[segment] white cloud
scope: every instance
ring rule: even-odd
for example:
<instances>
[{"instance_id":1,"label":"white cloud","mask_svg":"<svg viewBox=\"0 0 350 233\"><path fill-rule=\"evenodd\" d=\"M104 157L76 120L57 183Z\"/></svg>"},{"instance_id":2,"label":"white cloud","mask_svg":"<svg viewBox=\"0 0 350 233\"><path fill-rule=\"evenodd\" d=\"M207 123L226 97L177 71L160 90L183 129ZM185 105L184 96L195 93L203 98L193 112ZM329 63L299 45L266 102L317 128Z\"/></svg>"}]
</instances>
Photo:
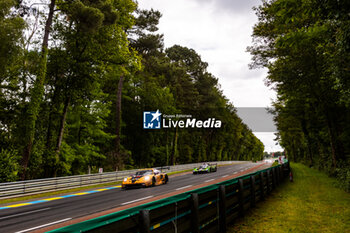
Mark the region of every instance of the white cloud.
<instances>
[{"instance_id":1,"label":"white cloud","mask_svg":"<svg viewBox=\"0 0 350 233\"><path fill-rule=\"evenodd\" d=\"M272 133L256 132L254 132L255 136L259 138L264 144L265 148L265 151L270 152L284 151L283 150L283 149L280 145L276 145L276 141L273 140L277 137Z\"/></svg>"}]
</instances>

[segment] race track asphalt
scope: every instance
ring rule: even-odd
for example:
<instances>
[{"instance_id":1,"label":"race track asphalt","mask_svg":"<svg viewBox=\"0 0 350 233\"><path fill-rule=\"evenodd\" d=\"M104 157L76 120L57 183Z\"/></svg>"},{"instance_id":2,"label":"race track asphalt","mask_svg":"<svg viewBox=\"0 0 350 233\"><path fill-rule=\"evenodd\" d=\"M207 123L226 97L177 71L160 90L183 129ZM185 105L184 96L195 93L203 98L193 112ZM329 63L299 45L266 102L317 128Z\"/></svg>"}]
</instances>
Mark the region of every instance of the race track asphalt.
<instances>
[{"instance_id":1,"label":"race track asphalt","mask_svg":"<svg viewBox=\"0 0 350 233\"><path fill-rule=\"evenodd\" d=\"M147 188L122 190L121 188L117 188L89 194L85 195L79 195L67 198L61 199L13 208L4 209L0 209L0 232L16 232L20 233L25 232L30 232L56 223L63 222L121 206L126 206L130 204L135 203L176 191L185 190L196 185L206 183L211 183L215 180L232 175L239 172L243 172L259 164L248 162L246 163L237 164L226 166L218 167L217 172L206 174L201 174L197 175L189 174L178 175L173 177L170 175L168 184Z\"/></svg>"}]
</instances>

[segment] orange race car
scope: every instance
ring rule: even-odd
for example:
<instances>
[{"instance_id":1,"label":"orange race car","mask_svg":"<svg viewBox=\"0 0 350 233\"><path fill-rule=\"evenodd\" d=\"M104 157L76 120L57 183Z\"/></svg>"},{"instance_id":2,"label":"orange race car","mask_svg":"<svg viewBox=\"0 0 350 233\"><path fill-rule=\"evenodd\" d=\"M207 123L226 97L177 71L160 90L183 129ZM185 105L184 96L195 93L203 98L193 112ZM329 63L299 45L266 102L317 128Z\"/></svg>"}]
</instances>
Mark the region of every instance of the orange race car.
<instances>
[{"instance_id":1,"label":"orange race car","mask_svg":"<svg viewBox=\"0 0 350 233\"><path fill-rule=\"evenodd\" d=\"M124 179L122 183L122 188L125 189L131 187L146 187L158 185L162 184L166 184L168 181L168 175L156 169L152 168L148 169L144 169L136 172L136 174L125 178Z\"/></svg>"}]
</instances>

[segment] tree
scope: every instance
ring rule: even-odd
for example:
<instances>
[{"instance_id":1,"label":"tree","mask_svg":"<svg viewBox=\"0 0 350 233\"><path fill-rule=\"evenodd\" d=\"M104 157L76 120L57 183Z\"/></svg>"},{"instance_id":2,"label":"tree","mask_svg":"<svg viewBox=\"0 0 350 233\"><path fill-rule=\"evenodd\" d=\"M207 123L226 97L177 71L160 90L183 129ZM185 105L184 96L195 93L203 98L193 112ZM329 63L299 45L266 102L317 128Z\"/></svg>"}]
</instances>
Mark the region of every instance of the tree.
<instances>
[{"instance_id":1,"label":"tree","mask_svg":"<svg viewBox=\"0 0 350 233\"><path fill-rule=\"evenodd\" d=\"M0 38L3 42L0 46L0 159L5 172L0 176L1 181L12 181L20 179L30 179L97 172L101 166L106 171L213 160L248 159L260 158L263 150L259 141L237 116L234 106L222 93L216 77L207 71L207 65L195 50L178 45L164 49L163 36L157 32L161 12L154 10L140 10L132 0L70 1L52 0L46 5L36 8L37 4L28 5L26 1L1 0L0 19ZM152 131L143 129L142 124L143 111L147 111L160 109L163 114L190 114L197 119L204 120L214 117L223 121L222 129L192 129L172 128Z\"/></svg>"},{"instance_id":2,"label":"tree","mask_svg":"<svg viewBox=\"0 0 350 233\"><path fill-rule=\"evenodd\" d=\"M25 130L24 134L25 140L25 144L22 157L22 165L23 169L22 174L22 180L24 180L26 176L26 172L32 150L33 142L35 134L35 130L40 106L44 92L44 85L46 74L47 64L48 44L49 36L53 19L56 0L51 0L49 6L49 10L47 19L45 25L41 51L39 64L38 75L30 92L30 97L31 99L28 105L26 116L27 121Z\"/></svg>"},{"instance_id":3,"label":"tree","mask_svg":"<svg viewBox=\"0 0 350 233\"><path fill-rule=\"evenodd\" d=\"M349 51L346 44L349 38L344 34L350 18L343 12L350 9L349 4L345 1L332 2L328 1L316 1L278 0L276 1L266 1L256 9L259 21L254 28L253 36L255 44L247 49L253 56L252 68L264 66L269 69L267 80L267 84L274 87L278 94L278 100L274 103L277 123L279 131L278 137L290 156L296 161L302 161L323 169L334 175L338 174L338 162L342 168L345 164L349 164L350 146L346 138L349 138L349 107L345 99L348 91L347 81L343 81L349 76L348 64Z\"/></svg>"},{"instance_id":4,"label":"tree","mask_svg":"<svg viewBox=\"0 0 350 233\"><path fill-rule=\"evenodd\" d=\"M17 150L15 150L15 140L12 134L16 127L17 121L18 119L16 106L20 100L18 84L19 80L18 75L17 77L19 66L23 60L23 49L21 46L24 40L23 33L26 27L25 21L15 12L13 10L16 6L16 2L11 0L1 0L0 3L0 55L0 153L0 158L3 170L0 178L3 182L15 180L16 175L19 169L18 163Z\"/></svg>"}]
</instances>

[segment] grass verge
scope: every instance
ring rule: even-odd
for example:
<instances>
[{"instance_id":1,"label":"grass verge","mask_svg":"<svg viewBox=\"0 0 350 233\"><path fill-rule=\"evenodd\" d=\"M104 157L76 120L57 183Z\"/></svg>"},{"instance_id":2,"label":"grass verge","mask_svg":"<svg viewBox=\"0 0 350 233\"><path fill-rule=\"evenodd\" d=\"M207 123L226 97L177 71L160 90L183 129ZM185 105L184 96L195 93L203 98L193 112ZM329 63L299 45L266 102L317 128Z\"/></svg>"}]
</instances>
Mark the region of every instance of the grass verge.
<instances>
[{"instance_id":1,"label":"grass verge","mask_svg":"<svg viewBox=\"0 0 350 233\"><path fill-rule=\"evenodd\" d=\"M265 201L257 203L256 208L250 209L244 218L238 219L233 226L229 228L228 233L239 232L320 232L350 232L350 194L334 186L335 179L329 177L325 174L317 170L309 168L301 164L292 163L292 169L294 177L294 182L286 181L270 194Z\"/></svg>"},{"instance_id":2,"label":"grass verge","mask_svg":"<svg viewBox=\"0 0 350 233\"><path fill-rule=\"evenodd\" d=\"M166 173L170 176L173 175L187 172L192 171L192 169L187 169L189 170L177 171Z\"/></svg>"}]
</instances>

